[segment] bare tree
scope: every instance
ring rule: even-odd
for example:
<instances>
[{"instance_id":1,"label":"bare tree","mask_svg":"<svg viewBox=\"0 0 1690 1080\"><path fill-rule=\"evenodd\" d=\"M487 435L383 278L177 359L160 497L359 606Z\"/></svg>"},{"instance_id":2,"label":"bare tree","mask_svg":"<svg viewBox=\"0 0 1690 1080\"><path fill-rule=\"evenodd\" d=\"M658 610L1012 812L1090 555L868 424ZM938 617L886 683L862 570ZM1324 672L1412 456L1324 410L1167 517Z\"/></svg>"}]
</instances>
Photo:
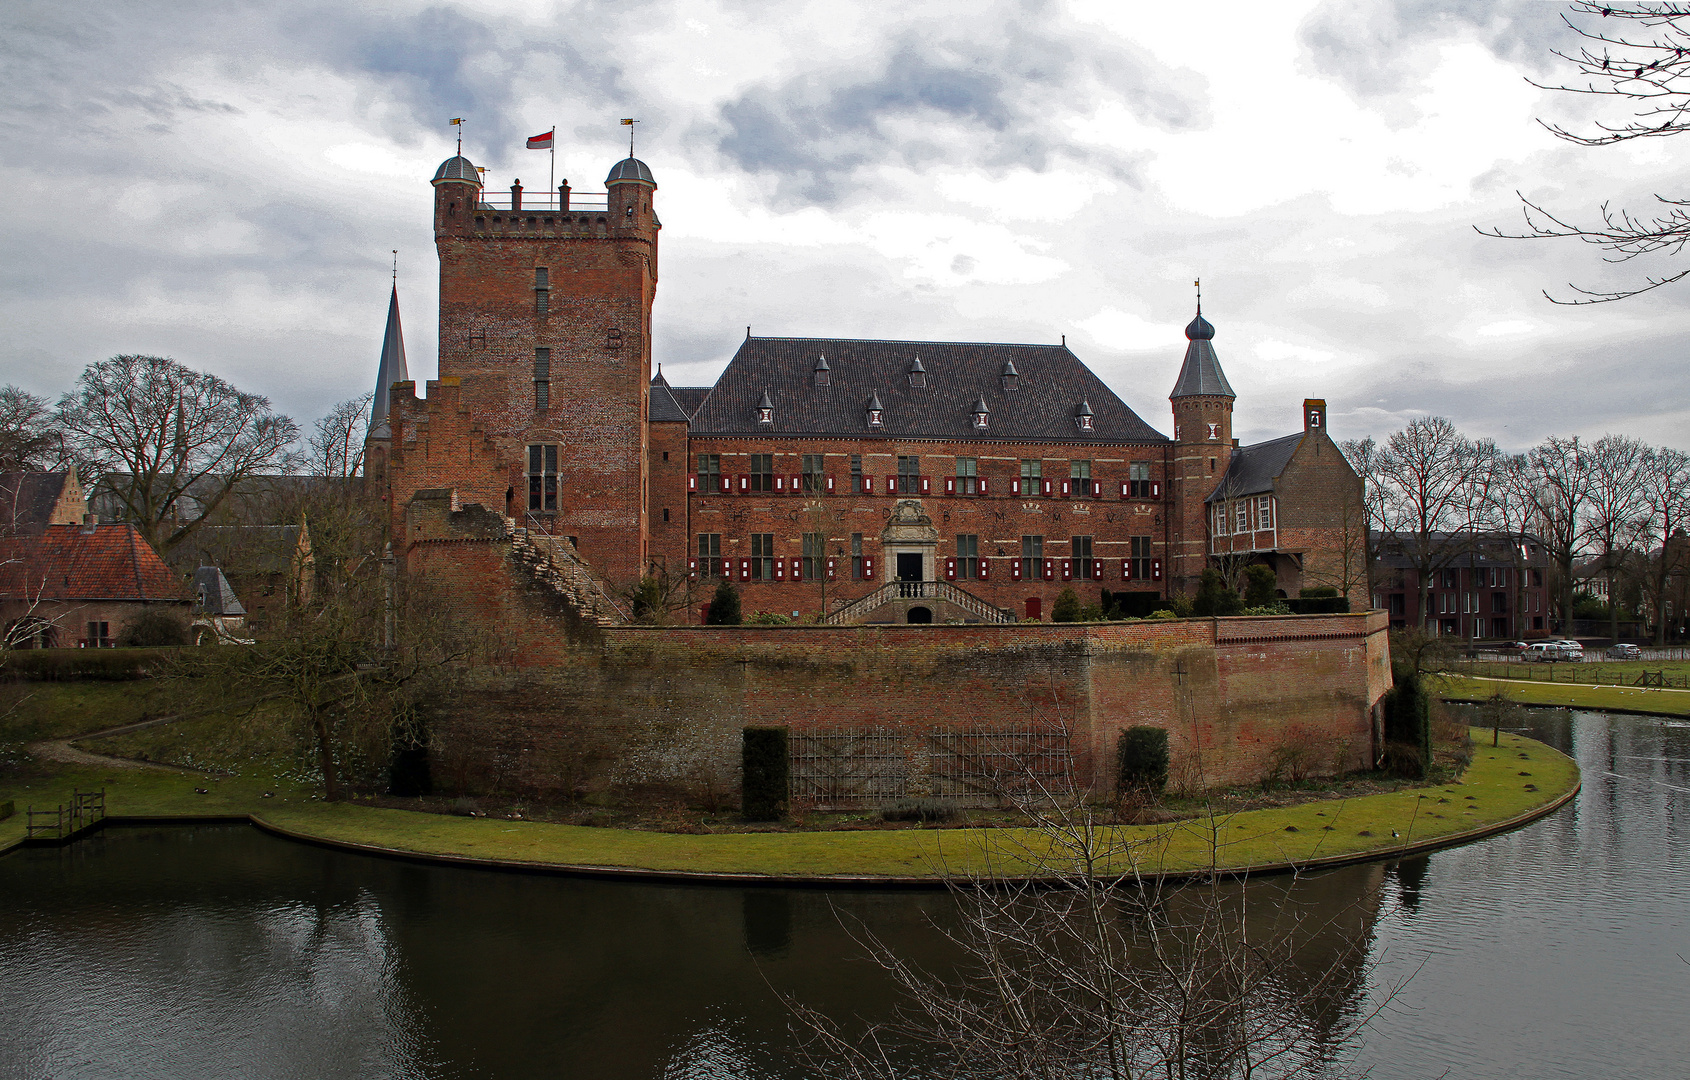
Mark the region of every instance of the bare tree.
<instances>
[{"instance_id":1,"label":"bare tree","mask_svg":"<svg viewBox=\"0 0 1690 1080\"><path fill-rule=\"evenodd\" d=\"M62 468L68 459L62 436L53 424L51 408L47 400L25 391L14 385L0 386L0 471L32 471Z\"/></svg>"},{"instance_id":2,"label":"bare tree","mask_svg":"<svg viewBox=\"0 0 1690 1080\"><path fill-rule=\"evenodd\" d=\"M194 371L168 358L121 354L85 368L75 389L61 398L54 415L70 446L91 464L101 485L121 504L126 515L154 547L164 553L188 537L249 475L287 471L298 432L293 420L273 412L266 398L240 391L216 376Z\"/></svg>"},{"instance_id":3,"label":"bare tree","mask_svg":"<svg viewBox=\"0 0 1690 1080\"><path fill-rule=\"evenodd\" d=\"M1544 543L1546 552L1555 564L1556 607L1564 628L1572 618L1573 564L1582 553L1583 532L1581 524L1590 489L1588 449L1577 436L1567 439L1551 436L1526 454L1533 476L1534 530Z\"/></svg>"},{"instance_id":4,"label":"bare tree","mask_svg":"<svg viewBox=\"0 0 1690 1080\"><path fill-rule=\"evenodd\" d=\"M1496 453L1487 465L1488 476L1483 486L1482 522L1484 530L1505 538L1508 558L1513 572L1512 613L1516 630L1522 626L1523 604L1526 594L1527 576L1530 572L1528 552L1535 539L1531 531L1535 516L1535 480L1526 455Z\"/></svg>"},{"instance_id":5,"label":"bare tree","mask_svg":"<svg viewBox=\"0 0 1690 1080\"><path fill-rule=\"evenodd\" d=\"M307 438L307 454L301 466L312 475L341 479L359 476L363 471L364 441L373 394L373 390L359 397L340 402L314 422L313 431Z\"/></svg>"},{"instance_id":6,"label":"bare tree","mask_svg":"<svg viewBox=\"0 0 1690 1080\"><path fill-rule=\"evenodd\" d=\"M1574 132L1555 123L1543 124L1556 137L1585 147L1606 146L1635 139L1668 137L1690 129L1690 5L1675 3L1612 3L1585 0L1571 5L1571 18L1563 14L1563 22L1580 40L1576 49L1551 51L1572 66L1575 78L1565 83L1532 85L1573 94L1620 100L1633 110L1631 118L1616 124L1598 122L1590 132ZM1597 224L1579 224L1548 210L1521 195L1524 231L1478 230L1488 235L1517 239L1575 239L1598 249L1606 262L1621 263L1652 255L1679 255L1690 240L1690 200L1657 194L1654 211L1638 214L1602 203ZM1577 296L1562 301L1544 291L1552 303L1589 304L1625 299L1683 279L1690 269L1645 273L1641 286L1609 290L1569 286Z\"/></svg>"},{"instance_id":7,"label":"bare tree","mask_svg":"<svg viewBox=\"0 0 1690 1080\"><path fill-rule=\"evenodd\" d=\"M1583 528L1587 546L1596 552L1607 589L1611 637L1617 640L1620 598L1619 580L1640 522L1648 513L1641 489L1650 449L1640 441L1621 435L1605 435L1590 446L1587 458L1590 483Z\"/></svg>"},{"instance_id":8,"label":"bare tree","mask_svg":"<svg viewBox=\"0 0 1690 1080\"><path fill-rule=\"evenodd\" d=\"M1426 627L1431 611L1430 595L1434 572L1450 565L1470 548L1481 502L1475 496L1475 486L1495 448L1466 438L1445 417L1416 418L1403 429L1392 434L1378 451L1373 468L1382 506L1381 513L1416 572L1421 626Z\"/></svg>"},{"instance_id":9,"label":"bare tree","mask_svg":"<svg viewBox=\"0 0 1690 1080\"><path fill-rule=\"evenodd\" d=\"M891 1021L852 1039L831 1019L788 998L808 1041L809 1066L819 1077L886 1078L910 1075L904 1060L917 1054L929 1059L931 1075L997 1080L1001 1078L1276 1077L1335 1074L1340 1049L1375 1015L1350 1007L1367 985L1370 917L1364 910L1317 922L1296 902L1253 904L1250 887L1209 877L1178 888L1150 876L1164 842L1158 837L1137 839L1094 820L1082 804L1045 793L1042 805L1020 804L1037 824L1031 841L999 847L991 872L954 888L960 923L945 934L964 958L959 974L929 972L861 930L853 931L871 958L890 975L904 1003ZM1215 835L1227 827L1224 819L1209 820ZM1401 988L1386 988L1388 1002Z\"/></svg>"},{"instance_id":10,"label":"bare tree","mask_svg":"<svg viewBox=\"0 0 1690 1080\"><path fill-rule=\"evenodd\" d=\"M1646 553L1655 542L1660 544L1660 556L1648 558L1648 587L1646 591L1653 617L1655 644L1665 644L1670 580L1690 568L1684 565L1690 545L1674 542L1675 534L1681 534L1690 518L1690 456L1679 450L1664 447L1651 450L1641 472L1640 495L1645 511L1643 519L1649 524L1640 539Z\"/></svg>"}]
</instances>

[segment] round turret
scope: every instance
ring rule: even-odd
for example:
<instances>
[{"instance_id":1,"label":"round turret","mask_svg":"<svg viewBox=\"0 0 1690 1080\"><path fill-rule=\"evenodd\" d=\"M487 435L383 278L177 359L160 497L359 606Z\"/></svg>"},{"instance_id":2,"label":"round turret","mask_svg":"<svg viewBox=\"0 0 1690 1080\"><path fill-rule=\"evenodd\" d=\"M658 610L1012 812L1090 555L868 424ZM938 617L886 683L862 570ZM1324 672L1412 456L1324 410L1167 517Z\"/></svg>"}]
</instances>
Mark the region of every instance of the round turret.
<instances>
[{"instance_id":1,"label":"round turret","mask_svg":"<svg viewBox=\"0 0 1690 1080\"><path fill-rule=\"evenodd\" d=\"M651 170L643 161L630 156L616 164L610 171L605 181L607 187L615 184L633 182L649 184L654 190L657 186Z\"/></svg>"},{"instance_id":2,"label":"round turret","mask_svg":"<svg viewBox=\"0 0 1690 1080\"><path fill-rule=\"evenodd\" d=\"M436 184L446 181L456 181L472 183L478 186L482 183L478 169L466 158L460 154L444 161L437 170L432 180Z\"/></svg>"}]
</instances>

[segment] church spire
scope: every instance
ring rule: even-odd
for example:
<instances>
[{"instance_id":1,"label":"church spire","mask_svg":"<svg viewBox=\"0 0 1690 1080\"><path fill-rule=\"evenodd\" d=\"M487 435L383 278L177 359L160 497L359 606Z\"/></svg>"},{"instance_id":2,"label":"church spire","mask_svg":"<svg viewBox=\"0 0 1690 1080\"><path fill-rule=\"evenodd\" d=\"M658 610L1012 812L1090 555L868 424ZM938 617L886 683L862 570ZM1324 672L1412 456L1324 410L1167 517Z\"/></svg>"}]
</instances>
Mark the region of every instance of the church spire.
<instances>
[{"instance_id":1,"label":"church spire","mask_svg":"<svg viewBox=\"0 0 1690 1080\"><path fill-rule=\"evenodd\" d=\"M390 390L393 383L409 380L406 362L395 281L392 292L376 382L369 431L370 438L387 438L390 433L388 421L390 405Z\"/></svg>"}]
</instances>

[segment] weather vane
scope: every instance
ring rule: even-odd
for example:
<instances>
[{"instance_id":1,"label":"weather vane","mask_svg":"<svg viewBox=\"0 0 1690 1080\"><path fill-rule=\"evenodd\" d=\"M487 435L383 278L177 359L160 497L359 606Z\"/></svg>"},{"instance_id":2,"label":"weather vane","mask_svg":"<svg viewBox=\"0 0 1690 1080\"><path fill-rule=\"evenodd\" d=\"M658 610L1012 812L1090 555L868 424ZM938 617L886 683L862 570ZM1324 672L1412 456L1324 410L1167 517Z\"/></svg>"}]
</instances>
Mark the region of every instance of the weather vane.
<instances>
[{"instance_id":1,"label":"weather vane","mask_svg":"<svg viewBox=\"0 0 1690 1080\"><path fill-rule=\"evenodd\" d=\"M629 157L634 157L634 125L642 121L632 118L622 118L620 121L621 125L630 127L629 137L630 143Z\"/></svg>"},{"instance_id":2,"label":"weather vane","mask_svg":"<svg viewBox=\"0 0 1690 1080\"><path fill-rule=\"evenodd\" d=\"M457 154L461 157L462 145L462 126L466 119L461 117L459 118L451 118L449 122L453 126L458 128L457 141Z\"/></svg>"},{"instance_id":3,"label":"weather vane","mask_svg":"<svg viewBox=\"0 0 1690 1080\"><path fill-rule=\"evenodd\" d=\"M396 289L397 271L397 249L392 249L393 259L393 270L392 268L393 282Z\"/></svg>"},{"instance_id":4,"label":"weather vane","mask_svg":"<svg viewBox=\"0 0 1690 1080\"><path fill-rule=\"evenodd\" d=\"M1197 315L1201 315L1201 280L1199 278L1194 281L1194 286L1196 290Z\"/></svg>"}]
</instances>

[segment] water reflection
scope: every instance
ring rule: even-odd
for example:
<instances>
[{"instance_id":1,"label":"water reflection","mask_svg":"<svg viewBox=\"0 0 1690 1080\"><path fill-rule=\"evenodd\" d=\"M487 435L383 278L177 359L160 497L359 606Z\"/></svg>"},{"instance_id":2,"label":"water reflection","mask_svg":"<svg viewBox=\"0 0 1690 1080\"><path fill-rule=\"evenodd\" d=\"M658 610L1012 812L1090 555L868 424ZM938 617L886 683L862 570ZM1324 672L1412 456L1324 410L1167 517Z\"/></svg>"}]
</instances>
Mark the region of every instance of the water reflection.
<instances>
[{"instance_id":1,"label":"water reflection","mask_svg":"<svg viewBox=\"0 0 1690 1080\"><path fill-rule=\"evenodd\" d=\"M886 1019L896 994L844 927L858 922L923 968L952 972L962 958L939 931L957 926L957 911L947 894L655 887L418 867L292 845L240 827L117 830L64 850L19 852L0 861L0 1077L479 1077L532 1076L785 1078L804 1076L779 992L859 1026ZM1294 958L1274 975L1305 1032L1379 1077L1672 1075L1690 1051L1682 1020L1690 998L1690 878L1682 842L1690 787L1690 723L1541 710L1521 719L1528 733L1578 757L1585 789L1569 807L1527 829L1426 857L1223 887L1219 899L1256 941L1291 940ZM1414 975L1402 997L1352 1048L1338 1038L1350 1019L1377 1005L1382 984ZM1193 897L1176 891L1167 902L1176 915Z\"/></svg>"}]
</instances>

